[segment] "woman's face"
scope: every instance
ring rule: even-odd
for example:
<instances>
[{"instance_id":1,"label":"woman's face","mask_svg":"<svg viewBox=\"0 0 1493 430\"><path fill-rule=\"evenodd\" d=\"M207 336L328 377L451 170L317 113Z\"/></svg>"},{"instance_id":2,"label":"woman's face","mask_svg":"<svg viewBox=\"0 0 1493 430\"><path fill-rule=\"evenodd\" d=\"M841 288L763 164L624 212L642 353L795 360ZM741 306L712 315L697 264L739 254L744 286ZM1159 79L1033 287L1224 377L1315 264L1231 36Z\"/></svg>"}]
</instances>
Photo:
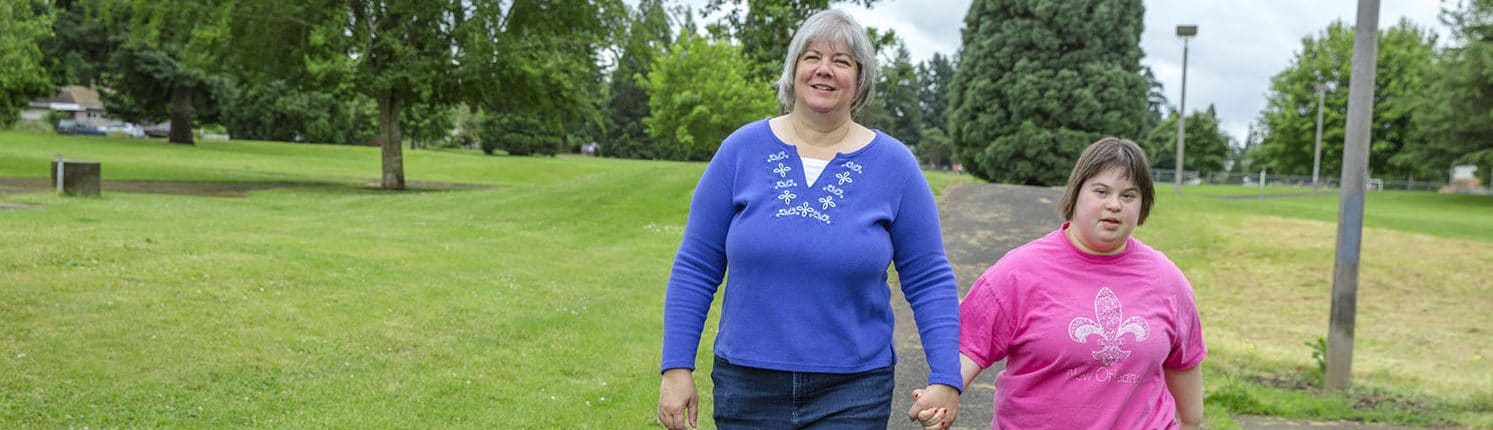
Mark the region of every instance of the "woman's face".
<instances>
[{"instance_id":1,"label":"woman's face","mask_svg":"<svg viewBox=\"0 0 1493 430\"><path fill-rule=\"evenodd\" d=\"M1124 177L1120 168L1111 168L1087 180L1081 185L1068 230L1068 237L1079 248L1094 254L1111 254L1120 252L1138 222L1142 201L1141 192L1131 179Z\"/></svg>"},{"instance_id":2,"label":"woman's face","mask_svg":"<svg viewBox=\"0 0 1493 430\"><path fill-rule=\"evenodd\" d=\"M858 66L845 43L836 41L814 40L797 59L794 88L796 101L795 109L806 108L816 112L823 113L841 110L848 113L857 91Z\"/></svg>"}]
</instances>

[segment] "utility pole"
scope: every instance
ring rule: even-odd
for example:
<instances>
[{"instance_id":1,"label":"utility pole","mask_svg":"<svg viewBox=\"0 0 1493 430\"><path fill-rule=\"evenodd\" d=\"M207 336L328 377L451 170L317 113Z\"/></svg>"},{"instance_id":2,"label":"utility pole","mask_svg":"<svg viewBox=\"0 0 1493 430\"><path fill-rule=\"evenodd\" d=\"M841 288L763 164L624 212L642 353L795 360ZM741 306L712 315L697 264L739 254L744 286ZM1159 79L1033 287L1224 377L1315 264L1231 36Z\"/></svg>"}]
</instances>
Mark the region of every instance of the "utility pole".
<instances>
[{"instance_id":1,"label":"utility pole","mask_svg":"<svg viewBox=\"0 0 1493 430\"><path fill-rule=\"evenodd\" d=\"M1359 0L1349 90L1349 100L1340 187L1341 191L1326 367L1325 388L1329 390L1345 390L1351 386L1351 370L1356 312L1356 306L1365 192L1375 86L1379 4L1378 0Z\"/></svg>"},{"instance_id":2,"label":"utility pole","mask_svg":"<svg viewBox=\"0 0 1493 430\"><path fill-rule=\"evenodd\" d=\"M1323 109L1325 94L1325 84L1319 82L1316 87L1318 100L1316 130L1313 168L1312 183L1314 196L1319 191L1319 177L1322 141L1323 121Z\"/></svg>"},{"instance_id":3,"label":"utility pole","mask_svg":"<svg viewBox=\"0 0 1493 430\"><path fill-rule=\"evenodd\" d=\"M1181 95L1179 103L1175 169L1174 175L1175 185L1175 195L1180 197L1183 183L1184 163L1185 120L1186 114L1185 106L1188 51L1188 42L1197 32L1197 25L1178 25L1175 32L1184 42L1184 49L1182 73Z\"/></svg>"}]
</instances>

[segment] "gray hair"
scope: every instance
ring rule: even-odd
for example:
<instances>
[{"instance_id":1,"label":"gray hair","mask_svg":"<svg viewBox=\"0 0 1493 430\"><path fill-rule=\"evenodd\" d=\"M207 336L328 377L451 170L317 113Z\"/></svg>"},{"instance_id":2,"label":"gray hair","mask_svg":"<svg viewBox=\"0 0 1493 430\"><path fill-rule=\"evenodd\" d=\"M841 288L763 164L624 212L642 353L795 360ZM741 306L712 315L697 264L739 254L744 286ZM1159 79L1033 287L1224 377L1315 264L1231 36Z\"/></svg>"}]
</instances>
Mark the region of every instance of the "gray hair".
<instances>
[{"instance_id":1,"label":"gray hair","mask_svg":"<svg viewBox=\"0 0 1493 430\"><path fill-rule=\"evenodd\" d=\"M780 110L785 113L790 112L795 104L795 75L798 59L813 41L824 39L845 43L848 47L858 70L856 94L851 103L851 113L857 112L869 102L873 93L877 70L875 50L864 28L847 13L836 8L818 12L809 17L796 32L789 46L782 73L776 83Z\"/></svg>"}]
</instances>

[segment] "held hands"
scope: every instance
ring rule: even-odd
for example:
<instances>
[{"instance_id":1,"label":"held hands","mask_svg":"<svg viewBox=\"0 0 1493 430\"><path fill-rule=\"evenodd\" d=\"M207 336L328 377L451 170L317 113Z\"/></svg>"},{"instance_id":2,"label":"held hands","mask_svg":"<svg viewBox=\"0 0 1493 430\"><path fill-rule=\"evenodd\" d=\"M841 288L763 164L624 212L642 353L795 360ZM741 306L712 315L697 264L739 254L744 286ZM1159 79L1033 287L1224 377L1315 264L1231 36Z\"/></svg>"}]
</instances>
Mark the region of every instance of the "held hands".
<instances>
[{"instance_id":1,"label":"held hands","mask_svg":"<svg viewBox=\"0 0 1493 430\"><path fill-rule=\"evenodd\" d=\"M698 397L691 371L685 368L674 368L664 372L661 383L657 418L668 430L683 430L697 427L698 403Z\"/></svg>"},{"instance_id":2,"label":"held hands","mask_svg":"<svg viewBox=\"0 0 1493 430\"><path fill-rule=\"evenodd\" d=\"M915 402L908 414L909 420L917 421L927 430L945 430L952 426L958 414L958 401L960 393L951 386L940 384L931 384L927 388L914 391Z\"/></svg>"}]
</instances>

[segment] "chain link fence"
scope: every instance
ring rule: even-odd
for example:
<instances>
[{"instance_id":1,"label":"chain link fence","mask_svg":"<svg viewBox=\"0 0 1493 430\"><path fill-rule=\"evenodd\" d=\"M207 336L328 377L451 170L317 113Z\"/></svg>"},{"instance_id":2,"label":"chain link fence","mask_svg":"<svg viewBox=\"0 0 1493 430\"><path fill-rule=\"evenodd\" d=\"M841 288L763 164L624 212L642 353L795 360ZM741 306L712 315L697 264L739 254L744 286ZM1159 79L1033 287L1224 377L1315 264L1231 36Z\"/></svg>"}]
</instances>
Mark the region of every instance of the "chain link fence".
<instances>
[{"instance_id":1,"label":"chain link fence","mask_svg":"<svg viewBox=\"0 0 1493 430\"><path fill-rule=\"evenodd\" d=\"M1211 172L1206 174L1190 170L1184 170L1182 177L1184 184L1193 185L1201 184L1224 185L1237 185L1253 187L1259 187L1262 181L1268 187L1297 187L1310 190L1313 186L1312 176L1282 175L1256 172L1252 174L1237 172ZM1446 182L1419 180L1408 178L1401 180L1392 180L1374 177L1370 179L1366 189L1371 191L1382 190L1435 191L1445 186ZM1174 183L1176 177L1174 169L1152 168L1151 173L1152 179L1158 186ZM1321 188L1337 188L1339 179L1338 174L1320 176L1319 180Z\"/></svg>"}]
</instances>

